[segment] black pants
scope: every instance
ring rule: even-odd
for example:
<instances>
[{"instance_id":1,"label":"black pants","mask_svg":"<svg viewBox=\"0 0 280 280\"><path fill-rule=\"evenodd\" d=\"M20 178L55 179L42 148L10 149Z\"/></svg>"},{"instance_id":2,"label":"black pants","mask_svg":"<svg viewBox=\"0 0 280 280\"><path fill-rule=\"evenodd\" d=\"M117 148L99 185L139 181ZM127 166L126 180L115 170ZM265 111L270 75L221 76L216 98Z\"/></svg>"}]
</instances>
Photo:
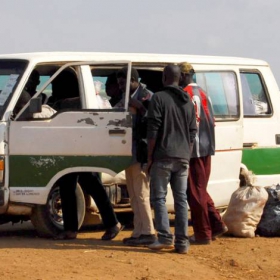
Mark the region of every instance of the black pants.
<instances>
[{"instance_id":1,"label":"black pants","mask_svg":"<svg viewBox=\"0 0 280 280\"><path fill-rule=\"evenodd\" d=\"M104 226L108 228L115 226L118 222L117 218L113 209L112 205L104 188L101 182L100 177L98 173L72 173L66 175L59 180L59 181L62 209L64 224L64 230L71 231L78 231L77 203L75 194L76 186L77 182L79 182L84 191L91 196L94 200L99 210Z\"/></svg>"}]
</instances>

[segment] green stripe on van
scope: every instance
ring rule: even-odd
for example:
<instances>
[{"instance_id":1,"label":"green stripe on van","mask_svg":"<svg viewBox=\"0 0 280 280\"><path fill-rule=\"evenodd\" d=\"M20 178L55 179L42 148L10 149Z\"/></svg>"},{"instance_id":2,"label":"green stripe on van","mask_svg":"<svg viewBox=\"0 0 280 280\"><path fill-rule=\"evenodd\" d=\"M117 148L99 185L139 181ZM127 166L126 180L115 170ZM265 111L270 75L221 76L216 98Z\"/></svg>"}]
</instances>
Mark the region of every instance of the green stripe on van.
<instances>
[{"instance_id":1,"label":"green stripe on van","mask_svg":"<svg viewBox=\"0 0 280 280\"><path fill-rule=\"evenodd\" d=\"M26 186L39 187L46 186L53 176L62 170L73 167L97 167L110 169L117 173L125 169L132 162L132 157L128 156L24 156L18 155L16 156L10 156L9 160L10 172L10 186Z\"/></svg>"},{"instance_id":2,"label":"green stripe on van","mask_svg":"<svg viewBox=\"0 0 280 280\"><path fill-rule=\"evenodd\" d=\"M256 175L267 175L280 174L280 148L256 148L252 149L245 149L243 150L242 159L242 163L244 163L247 167L250 170Z\"/></svg>"}]
</instances>

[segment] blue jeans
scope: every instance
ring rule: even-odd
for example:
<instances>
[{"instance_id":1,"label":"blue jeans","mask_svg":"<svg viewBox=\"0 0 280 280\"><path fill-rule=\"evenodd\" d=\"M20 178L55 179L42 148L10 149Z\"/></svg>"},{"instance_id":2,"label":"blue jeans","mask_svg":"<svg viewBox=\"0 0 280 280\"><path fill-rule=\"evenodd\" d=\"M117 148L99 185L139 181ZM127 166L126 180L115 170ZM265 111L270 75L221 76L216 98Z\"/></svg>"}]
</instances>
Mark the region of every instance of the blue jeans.
<instances>
[{"instance_id":1,"label":"blue jeans","mask_svg":"<svg viewBox=\"0 0 280 280\"><path fill-rule=\"evenodd\" d=\"M170 230L169 218L166 206L167 185L170 183L174 199L175 219L175 247L184 249L189 246L187 229L188 231L188 224L187 191L188 164L176 159L171 159L169 160L164 160L153 162L150 172L150 184L151 194L150 198L155 214L155 226L158 233L158 239L160 243L167 244L173 244L173 236Z\"/></svg>"}]
</instances>

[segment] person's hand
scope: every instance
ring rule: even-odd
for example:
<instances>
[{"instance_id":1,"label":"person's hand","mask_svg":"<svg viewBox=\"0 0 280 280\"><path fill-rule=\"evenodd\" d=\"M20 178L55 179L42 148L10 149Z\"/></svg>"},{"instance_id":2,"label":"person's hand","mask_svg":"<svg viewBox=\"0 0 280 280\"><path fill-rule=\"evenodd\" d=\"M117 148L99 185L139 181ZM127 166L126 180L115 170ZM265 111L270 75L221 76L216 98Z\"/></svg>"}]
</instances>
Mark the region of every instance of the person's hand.
<instances>
[{"instance_id":1,"label":"person's hand","mask_svg":"<svg viewBox=\"0 0 280 280\"><path fill-rule=\"evenodd\" d=\"M140 110L143 106L141 102L136 99L132 98L129 100L129 106L134 108L138 110Z\"/></svg>"},{"instance_id":2,"label":"person's hand","mask_svg":"<svg viewBox=\"0 0 280 280\"><path fill-rule=\"evenodd\" d=\"M152 165L152 160L148 160L148 161L143 167L144 172L148 175L150 174L150 170Z\"/></svg>"},{"instance_id":3,"label":"person's hand","mask_svg":"<svg viewBox=\"0 0 280 280\"><path fill-rule=\"evenodd\" d=\"M141 100L143 101L150 100L152 95L150 94L152 93L148 92L144 95L146 96L143 96Z\"/></svg>"}]
</instances>

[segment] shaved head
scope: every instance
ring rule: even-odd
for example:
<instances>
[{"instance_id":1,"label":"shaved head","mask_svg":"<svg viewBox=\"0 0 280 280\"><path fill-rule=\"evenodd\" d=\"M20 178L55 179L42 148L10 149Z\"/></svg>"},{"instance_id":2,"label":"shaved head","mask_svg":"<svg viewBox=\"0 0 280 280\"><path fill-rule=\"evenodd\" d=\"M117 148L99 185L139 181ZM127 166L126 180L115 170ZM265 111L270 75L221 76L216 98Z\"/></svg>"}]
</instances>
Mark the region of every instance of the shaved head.
<instances>
[{"instance_id":1,"label":"shaved head","mask_svg":"<svg viewBox=\"0 0 280 280\"><path fill-rule=\"evenodd\" d=\"M163 73L163 77L162 81L164 86L172 85L177 86L179 85L179 83L181 75L181 71L179 66L175 65L167 65L164 69Z\"/></svg>"}]
</instances>

